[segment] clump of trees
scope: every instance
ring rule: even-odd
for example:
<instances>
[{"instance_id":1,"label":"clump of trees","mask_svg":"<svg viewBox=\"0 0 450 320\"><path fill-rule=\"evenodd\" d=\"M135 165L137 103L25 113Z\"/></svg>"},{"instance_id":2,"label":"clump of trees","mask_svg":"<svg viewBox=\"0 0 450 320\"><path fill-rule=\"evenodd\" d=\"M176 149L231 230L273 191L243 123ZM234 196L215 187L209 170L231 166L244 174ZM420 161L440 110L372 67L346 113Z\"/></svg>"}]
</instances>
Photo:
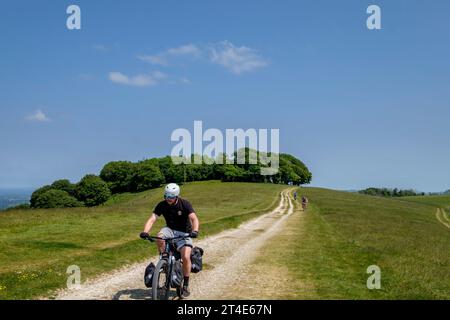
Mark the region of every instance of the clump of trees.
<instances>
[{"instance_id":1,"label":"clump of trees","mask_svg":"<svg viewBox=\"0 0 450 320\"><path fill-rule=\"evenodd\" d=\"M132 191L130 188L134 173L135 173L135 166L132 162L126 161L117 161L115 162L111 162L105 165L101 171L100 176L104 181L108 182L108 186L112 193L120 193Z\"/></svg>"},{"instance_id":2,"label":"clump of trees","mask_svg":"<svg viewBox=\"0 0 450 320\"><path fill-rule=\"evenodd\" d=\"M1 210L0 211L5 211L22 210L29 210L31 208L30 205L31 204L25 203L23 204L21 204L11 207Z\"/></svg>"},{"instance_id":3,"label":"clump of trees","mask_svg":"<svg viewBox=\"0 0 450 320\"><path fill-rule=\"evenodd\" d=\"M190 164L185 163L175 164L170 156L159 158L155 158L135 163L121 161L111 162L105 165L100 174L101 178L108 183L112 193L123 192L135 192L157 187L163 183L168 182L184 183L185 182L211 180L221 180L227 182L257 182L286 183L291 182L295 184L306 184L311 181L312 175L304 163L293 156L288 154L279 154L279 169L277 174L269 176L265 175L261 175L261 168L268 167L256 158L253 162L249 161L256 151L244 148L245 164L232 163L228 163L225 155L220 155L223 157L222 164L214 163L213 159L204 156L200 160L201 164L196 164L195 157L202 157L198 155L191 155ZM232 158L236 159L238 154L235 152Z\"/></svg>"},{"instance_id":4,"label":"clump of trees","mask_svg":"<svg viewBox=\"0 0 450 320\"><path fill-rule=\"evenodd\" d=\"M70 207L93 206L104 203L111 195L111 193L108 186L101 178L94 175L87 175L78 184L73 184L68 180L65 179L56 181L50 185L43 186L32 193L30 201L30 208L61 208Z\"/></svg>"},{"instance_id":5,"label":"clump of trees","mask_svg":"<svg viewBox=\"0 0 450 320\"><path fill-rule=\"evenodd\" d=\"M82 206L82 203L72 196L71 196L65 191L53 189L49 189L41 194L35 199L34 203L34 207L39 208L56 208L73 207L77 207Z\"/></svg>"},{"instance_id":6,"label":"clump of trees","mask_svg":"<svg viewBox=\"0 0 450 320\"><path fill-rule=\"evenodd\" d=\"M102 204L108 200L111 196L111 192L106 182L104 182L100 177L90 174L92 175L86 175L76 186L75 190L76 198L80 201L82 201L85 205L90 207L95 206Z\"/></svg>"},{"instance_id":7,"label":"clump of trees","mask_svg":"<svg viewBox=\"0 0 450 320\"><path fill-rule=\"evenodd\" d=\"M90 174L85 176L80 182L73 184L68 180L58 180L51 184L38 189L31 195L30 208L59 208L64 207L95 206L103 204L114 194L128 192L139 192L158 187L165 183L173 182L181 184L186 182L210 180L221 180L225 182L245 182L306 184L311 182L312 175L303 162L289 154L279 154L279 171L274 175L261 175L261 169L268 166L254 157L260 154L254 150L246 148L239 151L245 153L245 164L229 163L225 155L221 155L223 164L214 163L213 159L203 156L200 164L196 164L194 160L202 156L192 154L190 163L175 164L171 156L149 159L137 162L123 161L115 161L107 163L102 169L99 176ZM236 151L231 159L236 159L238 154Z\"/></svg>"},{"instance_id":8,"label":"clump of trees","mask_svg":"<svg viewBox=\"0 0 450 320\"><path fill-rule=\"evenodd\" d=\"M426 194L423 192L417 192L411 189L403 190L396 188L392 189L386 188L374 188L372 187L359 191L359 193L373 196L392 197L416 196L423 196Z\"/></svg>"}]
</instances>

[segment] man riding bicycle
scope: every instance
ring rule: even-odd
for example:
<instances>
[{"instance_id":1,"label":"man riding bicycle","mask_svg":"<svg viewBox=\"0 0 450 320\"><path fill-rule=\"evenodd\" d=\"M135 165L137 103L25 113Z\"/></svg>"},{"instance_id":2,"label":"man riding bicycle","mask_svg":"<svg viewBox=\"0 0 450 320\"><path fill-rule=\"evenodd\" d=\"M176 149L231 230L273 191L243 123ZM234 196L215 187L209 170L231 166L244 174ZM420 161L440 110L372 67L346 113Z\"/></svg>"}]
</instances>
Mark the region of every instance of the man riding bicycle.
<instances>
[{"instance_id":1,"label":"man riding bicycle","mask_svg":"<svg viewBox=\"0 0 450 320\"><path fill-rule=\"evenodd\" d=\"M309 202L307 197L306 196L302 196L302 206L303 210L306 210L308 205L308 201Z\"/></svg>"},{"instance_id":2,"label":"man riding bicycle","mask_svg":"<svg viewBox=\"0 0 450 320\"><path fill-rule=\"evenodd\" d=\"M166 227L162 228L158 234L158 237L165 238L170 238L180 236L186 233L190 233L190 237L181 239L175 242L176 249L180 252L183 264L183 273L184 277L183 286L183 297L187 297L190 295L189 286L189 279L191 271L191 253L193 245L192 238L198 237L199 227L199 221L195 212L192 206L188 200L179 197L180 191L180 187L174 183L170 183L165 187L164 200L157 204L151 216L146 223L143 231L139 236L144 239L148 238L151 228L159 216L163 215L166 222ZM162 258L167 258L167 253L164 252L165 248L165 241L157 239L157 245Z\"/></svg>"}]
</instances>

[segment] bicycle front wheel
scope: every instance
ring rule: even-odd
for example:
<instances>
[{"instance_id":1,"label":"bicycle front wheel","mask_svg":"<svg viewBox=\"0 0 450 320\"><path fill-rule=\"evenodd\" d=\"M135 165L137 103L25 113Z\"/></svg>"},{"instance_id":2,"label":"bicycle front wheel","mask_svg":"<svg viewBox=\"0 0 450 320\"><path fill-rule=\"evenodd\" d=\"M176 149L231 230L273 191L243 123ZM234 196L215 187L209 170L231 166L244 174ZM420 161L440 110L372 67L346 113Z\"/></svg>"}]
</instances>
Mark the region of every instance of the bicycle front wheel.
<instances>
[{"instance_id":1,"label":"bicycle front wheel","mask_svg":"<svg viewBox=\"0 0 450 320\"><path fill-rule=\"evenodd\" d=\"M152 284L152 300L168 300L170 291L170 286L169 267L168 263L164 258L158 262L153 275Z\"/></svg>"}]
</instances>

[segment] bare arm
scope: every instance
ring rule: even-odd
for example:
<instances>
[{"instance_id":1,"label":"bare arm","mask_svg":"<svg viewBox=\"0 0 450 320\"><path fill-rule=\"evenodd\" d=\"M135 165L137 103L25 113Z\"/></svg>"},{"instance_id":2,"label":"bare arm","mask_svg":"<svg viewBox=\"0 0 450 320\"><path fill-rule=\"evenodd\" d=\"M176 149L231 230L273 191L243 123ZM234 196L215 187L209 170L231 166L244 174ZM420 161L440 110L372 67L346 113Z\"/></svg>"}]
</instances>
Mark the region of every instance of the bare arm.
<instances>
[{"instance_id":1,"label":"bare arm","mask_svg":"<svg viewBox=\"0 0 450 320\"><path fill-rule=\"evenodd\" d=\"M194 212L189 214L189 218L192 226L192 231L199 231L199 221L195 213Z\"/></svg>"},{"instance_id":2,"label":"bare arm","mask_svg":"<svg viewBox=\"0 0 450 320\"><path fill-rule=\"evenodd\" d=\"M153 212L150 218L149 218L144 227L144 232L149 233L153 225L157 219L159 217L154 213Z\"/></svg>"}]
</instances>

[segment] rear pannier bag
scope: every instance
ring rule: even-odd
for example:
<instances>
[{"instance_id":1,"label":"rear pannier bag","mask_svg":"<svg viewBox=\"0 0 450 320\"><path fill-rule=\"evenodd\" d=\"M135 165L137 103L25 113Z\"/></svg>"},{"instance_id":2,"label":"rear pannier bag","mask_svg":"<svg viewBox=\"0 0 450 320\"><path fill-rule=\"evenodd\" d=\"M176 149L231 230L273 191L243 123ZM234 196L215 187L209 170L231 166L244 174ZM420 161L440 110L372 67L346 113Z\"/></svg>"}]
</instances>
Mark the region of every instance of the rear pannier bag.
<instances>
[{"instance_id":1,"label":"rear pannier bag","mask_svg":"<svg viewBox=\"0 0 450 320\"><path fill-rule=\"evenodd\" d=\"M192 250L191 255L191 272L193 273L197 273L201 271L202 269L202 258L204 251L202 248L198 247L194 247Z\"/></svg>"},{"instance_id":2,"label":"rear pannier bag","mask_svg":"<svg viewBox=\"0 0 450 320\"><path fill-rule=\"evenodd\" d=\"M182 281L183 281L183 277L182 262L179 260L178 260L174 262L171 275L171 287L173 288L177 288L181 287Z\"/></svg>"},{"instance_id":3,"label":"rear pannier bag","mask_svg":"<svg viewBox=\"0 0 450 320\"><path fill-rule=\"evenodd\" d=\"M145 270L144 279L145 286L148 288L151 288L152 286L152 282L153 274L156 268L152 261L146 268Z\"/></svg>"}]
</instances>

